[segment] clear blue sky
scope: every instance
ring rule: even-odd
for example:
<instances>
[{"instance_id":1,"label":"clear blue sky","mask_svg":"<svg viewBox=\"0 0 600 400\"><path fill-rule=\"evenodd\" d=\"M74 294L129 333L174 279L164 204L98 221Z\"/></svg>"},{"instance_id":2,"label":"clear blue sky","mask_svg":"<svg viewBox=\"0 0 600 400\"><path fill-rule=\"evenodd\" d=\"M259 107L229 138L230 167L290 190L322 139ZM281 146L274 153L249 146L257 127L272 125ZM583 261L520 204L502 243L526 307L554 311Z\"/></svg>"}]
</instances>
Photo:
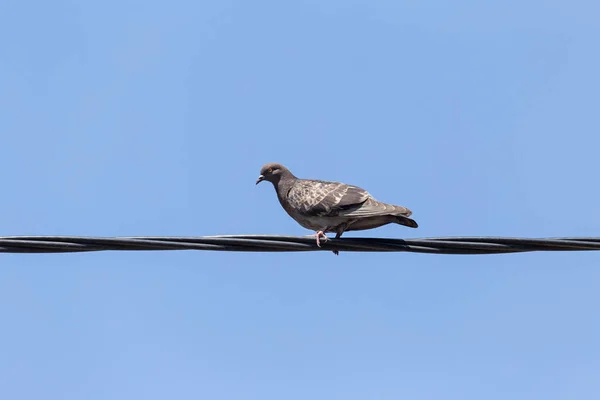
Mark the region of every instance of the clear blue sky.
<instances>
[{"instance_id":1,"label":"clear blue sky","mask_svg":"<svg viewBox=\"0 0 600 400\"><path fill-rule=\"evenodd\" d=\"M0 4L0 175L2 182L0 235L121 235L310 234L283 213L269 184L253 185L263 162L280 161L301 177L343 181L364 187L381 200L411 207L420 229L391 226L347 236L424 237L454 235L545 236L600 236L599 172L600 4L590 1L302 1L7 1ZM0 399L300 399L499 399L591 399L600 397L600 253L542 253L482 256L316 253L266 254L193 252L106 252L81 254L0 255Z\"/></svg>"}]
</instances>

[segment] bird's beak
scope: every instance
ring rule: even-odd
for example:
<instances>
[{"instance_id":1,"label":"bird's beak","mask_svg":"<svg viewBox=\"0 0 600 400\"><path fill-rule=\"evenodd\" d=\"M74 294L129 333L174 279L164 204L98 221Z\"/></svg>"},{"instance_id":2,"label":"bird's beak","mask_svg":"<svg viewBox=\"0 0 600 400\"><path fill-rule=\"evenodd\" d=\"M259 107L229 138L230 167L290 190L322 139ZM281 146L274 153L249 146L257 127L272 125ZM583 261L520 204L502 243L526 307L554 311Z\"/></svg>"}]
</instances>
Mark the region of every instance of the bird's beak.
<instances>
[{"instance_id":1,"label":"bird's beak","mask_svg":"<svg viewBox=\"0 0 600 400\"><path fill-rule=\"evenodd\" d=\"M264 180L265 179L264 175L260 175L257 180L256 183L257 184L258 184Z\"/></svg>"}]
</instances>

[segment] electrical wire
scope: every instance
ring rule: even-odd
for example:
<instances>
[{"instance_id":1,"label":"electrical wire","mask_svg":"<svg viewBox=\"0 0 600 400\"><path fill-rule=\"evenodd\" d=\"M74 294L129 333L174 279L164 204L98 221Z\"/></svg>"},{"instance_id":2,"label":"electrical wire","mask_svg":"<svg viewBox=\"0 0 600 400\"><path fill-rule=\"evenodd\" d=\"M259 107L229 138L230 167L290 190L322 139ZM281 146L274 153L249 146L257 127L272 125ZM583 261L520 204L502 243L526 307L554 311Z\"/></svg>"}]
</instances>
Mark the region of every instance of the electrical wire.
<instances>
[{"instance_id":1,"label":"electrical wire","mask_svg":"<svg viewBox=\"0 0 600 400\"><path fill-rule=\"evenodd\" d=\"M90 237L68 236L12 236L0 237L0 252L9 253L55 253L105 251L198 250L220 251L265 252L329 251L336 250L343 252L406 252L440 254L493 254L544 251L573 251L600 250L600 237L530 238L502 237L449 237L404 239L382 238L346 238L321 240L321 247L317 247L314 236L248 235L222 235L220 236L185 237Z\"/></svg>"}]
</instances>

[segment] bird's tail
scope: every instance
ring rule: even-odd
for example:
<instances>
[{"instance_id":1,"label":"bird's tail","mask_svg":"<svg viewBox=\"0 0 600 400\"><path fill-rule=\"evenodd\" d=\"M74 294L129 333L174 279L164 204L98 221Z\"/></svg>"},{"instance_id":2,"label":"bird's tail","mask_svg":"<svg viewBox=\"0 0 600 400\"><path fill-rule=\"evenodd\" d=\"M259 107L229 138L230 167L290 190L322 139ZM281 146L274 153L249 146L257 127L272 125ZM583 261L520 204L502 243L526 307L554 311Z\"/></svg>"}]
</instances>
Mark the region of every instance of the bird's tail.
<instances>
[{"instance_id":1,"label":"bird's tail","mask_svg":"<svg viewBox=\"0 0 600 400\"><path fill-rule=\"evenodd\" d=\"M398 215L394 216L396 217L397 221L396 221L398 224L413 228L417 228L418 226L417 222L410 218L404 216Z\"/></svg>"},{"instance_id":2,"label":"bird's tail","mask_svg":"<svg viewBox=\"0 0 600 400\"><path fill-rule=\"evenodd\" d=\"M409 227L413 228L417 228L418 226L417 222L410 218L408 218L412 215L412 211L406 207L394 205L394 214L393 214L396 218L396 223Z\"/></svg>"}]
</instances>

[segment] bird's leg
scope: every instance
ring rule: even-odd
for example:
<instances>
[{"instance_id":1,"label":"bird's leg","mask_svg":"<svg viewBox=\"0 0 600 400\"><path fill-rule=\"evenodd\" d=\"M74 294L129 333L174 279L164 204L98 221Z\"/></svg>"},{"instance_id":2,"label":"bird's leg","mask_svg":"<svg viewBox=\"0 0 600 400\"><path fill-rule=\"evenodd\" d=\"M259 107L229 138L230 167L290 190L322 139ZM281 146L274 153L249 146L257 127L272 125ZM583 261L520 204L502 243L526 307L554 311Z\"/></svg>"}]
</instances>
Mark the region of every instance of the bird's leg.
<instances>
[{"instance_id":1,"label":"bird's leg","mask_svg":"<svg viewBox=\"0 0 600 400\"><path fill-rule=\"evenodd\" d=\"M316 232L316 243L318 247L322 247L320 245L320 237L323 237L327 242L328 238L325 234L324 231L321 230Z\"/></svg>"},{"instance_id":2,"label":"bird's leg","mask_svg":"<svg viewBox=\"0 0 600 400\"><path fill-rule=\"evenodd\" d=\"M341 230L336 233L335 239L339 239L342 235L344 231L342 230ZM337 250L333 250L333 252L335 255L339 255L339 251Z\"/></svg>"}]
</instances>

